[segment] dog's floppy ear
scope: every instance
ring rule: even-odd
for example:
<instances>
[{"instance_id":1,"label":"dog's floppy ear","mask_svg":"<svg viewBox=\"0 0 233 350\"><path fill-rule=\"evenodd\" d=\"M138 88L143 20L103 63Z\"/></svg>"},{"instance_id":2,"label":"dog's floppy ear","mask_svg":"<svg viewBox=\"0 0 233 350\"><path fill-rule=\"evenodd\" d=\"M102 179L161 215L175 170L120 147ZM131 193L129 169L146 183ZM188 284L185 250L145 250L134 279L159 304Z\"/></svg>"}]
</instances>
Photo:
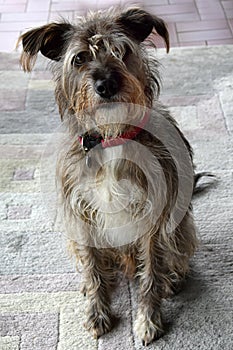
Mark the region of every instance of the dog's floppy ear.
<instances>
[{"instance_id":1,"label":"dog's floppy ear","mask_svg":"<svg viewBox=\"0 0 233 350\"><path fill-rule=\"evenodd\" d=\"M151 32L155 29L158 34L164 39L166 46L167 52L169 52L169 34L165 24L163 20L156 16L152 15L145 11L139 8L134 8L122 13L118 19L118 23L126 30L127 34L139 42L143 41L149 36Z\"/></svg>"},{"instance_id":2,"label":"dog's floppy ear","mask_svg":"<svg viewBox=\"0 0 233 350\"><path fill-rule=\"evenodd\" d=\"M73 32L73 26L68 23L51 23L31 30L21 35L18 41L17 46L21 41L23 46L23 51L21 55L20 62L22 66L25 71L31 71L34 65L39 51L46 57L52 60L59 61L61 58L65 45L71 37Z\"/></svg>"}]
</instances>

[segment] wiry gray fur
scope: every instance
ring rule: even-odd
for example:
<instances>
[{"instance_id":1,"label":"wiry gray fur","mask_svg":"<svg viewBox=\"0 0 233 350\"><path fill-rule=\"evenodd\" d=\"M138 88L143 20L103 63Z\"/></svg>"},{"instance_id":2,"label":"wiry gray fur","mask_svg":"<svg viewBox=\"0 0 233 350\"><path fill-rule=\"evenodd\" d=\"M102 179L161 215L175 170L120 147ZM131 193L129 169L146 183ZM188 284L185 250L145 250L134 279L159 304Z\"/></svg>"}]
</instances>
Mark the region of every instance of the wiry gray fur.
<instances>
[{"instance_id":1,"label":"wiry gray fur","mask_svg":"<svg viewBox=\"0 0 233 350\"><path fill-rule=\"evenodd\" d=\"M166 27L162 20L138 8L124 10L116 9L90 14L73 24L66 22L54 23L29 31L21 36L23 47L21 62L25 70L30 71L39 51L53 61L53 69L56 86L55 92L61 116L68 125L69 138L60 155L57 173L65 225L70 241L70 248L84 268L85 282L84 291L89 301L86 326L96 338L111 330L112 322L110 306L110 291L114 284L117 269L123 269L129 276L139 278L140 283L138 315L135 324L135 331L145 345L163 334L163 326L160 311L161 299L171 294L180 280L187 274L189 267L188 261L195 251L197 243L190 202L188 204L182 220L173 227L172 232L168 233L168 222L176 220L173 212L179 188L179 174L176 163L168 149L155 134L158 127L158 120L170 126L182 141L191 167L191 179L189 188L192 192L192 152L188 142L180 131L166 108L158 102L160 80L157 61L148 56L145 39L155 30L164 40L169 51L169 39ZM91 151L92 164L90 170L86 164L86 154L78 139L79 132L92 131L98 132L105 140L110 136L115 138L138 124L150 108L150 117L145 129L138 134L133 141L103 150L99 147ZM118 89L114 95L107 99L96 94L95 83L99 76L114 76ZM128 244L115 244L118 237L111 237L111 225L125 226L130 221L132 230L122 232L125 237L134 234L135 222L142 217L144 221ZM125 200L130 203L120 214L107 213L102 210L103 200L110 205L113 201L119 211ZM139 146L151 154L151 162L139 152ZM182 159L179 165L185 175L190 177L185 163ZM129 156L137 159L139 163L130 161ZM175 149L175 138L171 137Z\"/></svg>"}]
</instances>

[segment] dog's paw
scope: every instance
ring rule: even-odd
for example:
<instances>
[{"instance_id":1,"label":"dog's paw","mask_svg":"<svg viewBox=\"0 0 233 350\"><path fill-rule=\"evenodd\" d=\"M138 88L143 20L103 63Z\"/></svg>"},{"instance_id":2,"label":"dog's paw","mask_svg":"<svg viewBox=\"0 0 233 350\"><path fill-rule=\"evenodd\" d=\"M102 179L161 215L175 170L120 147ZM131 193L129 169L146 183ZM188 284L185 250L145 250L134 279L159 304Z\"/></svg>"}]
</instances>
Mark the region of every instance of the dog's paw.
<instances>
[{"instance_id":1,"label":"dog's paw","mask_svg":"<svg viewBox=\"0 0 233 350\"><path fill-rule=\"evenodd\" d=\"M103 335L107 333L111 330L112 326L111 318L108 312L99 312L95 311L89 315L85 324L84 325L87 330L92 334L95 339L97 339Z\"/></svg>"},{"instance_id":2,"label":"dog's paw","mask_svg":"<svg viewBox=\"0 0 233 350\"><path fill-rule=\"evenodd\" d=\"M157 312L157 317L153 317L153 320L149 318L142 314L138 314L134 327L134 331L141 340L144 347L145 346L149 345L152 341L157 339L161 337L162 336L164 332L161 320L161 316Z\"/></svg>"}]
</instances>

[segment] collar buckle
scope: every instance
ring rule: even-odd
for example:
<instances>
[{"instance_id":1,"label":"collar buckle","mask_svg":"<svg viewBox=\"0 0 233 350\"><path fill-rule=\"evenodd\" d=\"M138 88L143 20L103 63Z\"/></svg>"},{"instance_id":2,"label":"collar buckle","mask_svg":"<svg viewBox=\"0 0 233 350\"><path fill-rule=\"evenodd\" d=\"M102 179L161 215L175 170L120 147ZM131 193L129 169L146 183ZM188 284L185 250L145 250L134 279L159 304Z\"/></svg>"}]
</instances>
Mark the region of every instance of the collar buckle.
<instances>
[{"instance_id":1,"label":"collar buckle","mask_svg":"<svg viewBox=\"0 0 233 350\"><path fill-rule=\"evenodd\" d=\"M100 144L102 140L102 136L97 134L90 134L86 133L82 136L81 137L81 144L86 152L88 152L93 148L99 144Z\"/></svg>"}]
</instances>

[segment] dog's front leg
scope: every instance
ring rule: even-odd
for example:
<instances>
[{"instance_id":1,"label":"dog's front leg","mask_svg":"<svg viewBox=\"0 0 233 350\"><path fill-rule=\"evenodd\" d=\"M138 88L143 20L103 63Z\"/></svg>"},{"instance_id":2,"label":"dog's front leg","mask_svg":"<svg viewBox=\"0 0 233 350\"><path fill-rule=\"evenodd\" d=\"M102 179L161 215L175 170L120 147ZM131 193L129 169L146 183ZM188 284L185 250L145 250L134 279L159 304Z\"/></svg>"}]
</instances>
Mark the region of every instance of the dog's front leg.
<instances>
[{"instance_id":1,"label":"dog's front leg","mask_svg":"<svg viewBox=\"0 0 233 350\"><path fill-rule=\"evenodd\" d=\"M110 287L112 286L114 279L114 274L111 266L111 262L107 256L107 249L97 249L93 247L86 247L79 252L84 269L84 273L85 293L88 299L87 318L85 325L86 329L92 333L95 339L110 331L112 324L110 308Z\"/></svg>"},{"instance_id":2,"label":"dog's front leg","mask_svg":"<svg viewBox=\"0 0 233 350\"><path fill-rule=\"evenodd\" d=\"M148 345L152 340L160 337L163 333L163 328L160 311L161 301L161 293L163 282L163 278L162 274L160 256L156 250L156 241L154 237L147 237L145 236L140 239L139 246L139 269L138 273L139 279L139 303L137 316L134 329L136 333L142 341L143 345Z\"/></svg>"}]
</instances>

